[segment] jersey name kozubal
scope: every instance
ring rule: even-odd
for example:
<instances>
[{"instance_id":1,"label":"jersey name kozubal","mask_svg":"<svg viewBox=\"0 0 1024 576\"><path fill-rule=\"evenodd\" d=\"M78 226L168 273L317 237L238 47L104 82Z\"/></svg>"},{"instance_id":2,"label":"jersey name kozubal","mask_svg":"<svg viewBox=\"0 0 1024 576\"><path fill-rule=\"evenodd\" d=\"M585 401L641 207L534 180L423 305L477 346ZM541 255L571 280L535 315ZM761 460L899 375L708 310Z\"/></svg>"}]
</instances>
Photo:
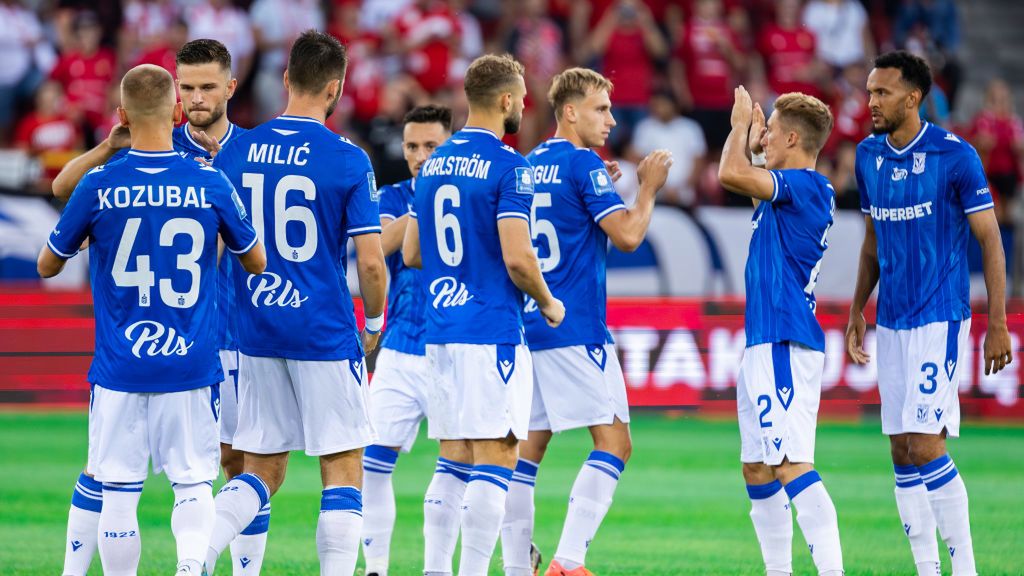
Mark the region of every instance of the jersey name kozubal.
<instances>
[{"instance_id":1,"label":"jersey name kozubal","mask_svg":"<svg viewBox=\"0 0 1024 576\"><path fill-rule=\"evenodd\" d=\"M201 165L172 151L152 153L130 150L118 160L93 169L82 178L49 239L50 249L60 257L72 257L84 239L89 238L90 266L96 323L95 357L89 372L89 381L103 387L128 392L172 392L209 386L223 379L217 351L220 344L217 302L217 238L219 233L230 252L245 253L258 241L234 188L219 170Z\"/></svg>"},{"instance_id":2,"label":"jersey name kozubal","mask_svg":"<svg viewBox=\"0 0 1024 576\"><path fill-rule=\"evenodd\" d=\"M532 166L535 191L531 212L531 230L541 269L553 295L562 301L566 310L565 320L557 329L549 328L532 298L527 300L524 310L527 341L532 351L575 345L600 346L612 342L606 324L606 259L608 238L600 226L601 219L626 207L614 187L611 177L599 156L590 149L582 149L563 139L550 139L537 147L526 157Z\"/></svg>"},{"instance_id":3,"label":"jersey name kozubal","mask_svg":"<svg viewBox=\"0 0 1024 576\"><path fill-rule=\"evenodd\" d=\"M445 142L422 167L417 177L412 226L418 222L426 303L426 342L432 344L459 343L482 344L519 344L523 342L522 293L509 278L503 259L498 232L498 220L515 217L529 222L533 190L533 171L524 157L498 139L494 133L480 128L465 128Z\"/></svg>"},{"instance_id":4,"label":"jersey name kozubal","mask_svg":"<svg viewBox=\"0 0 1024 576\"><path fill-rule=\"evenodd\" d=\"M810 169L770 170L775 185L771 200L760 202L752 217L753 230L745 272L746 307L745 318L746 346L787 341L796 342L814 350L824 352L824 334L815 316L816 301L814 293L824 253L828 246L827 235L833 222L835 199L833 187L825 177Z\"/></svg>"},{"instance_id":5,"label":"jersey name kozubal","mask_svg":"<svg viewBox=\"0 0 1024 576\"><path fill-rule=\"evenodd\" d=\"M334 360L357 359L363 356L344 268L346 242L352 236L380 232L377 191L373 172L365 152L343 137L336 135L313 118L281 116L234 138L217 156L213 165L223 170L238 190L245 210L251 215L254 227L267 248L267 267L262 275L251 275L237 269L234 275L238 318L237 348L246 355L311 360Z\"/></svg>"},{"instance_id":6,"label":"jersey name kozubal","mask_svg":"<svg viewBox=\"0 0 1024 576\"><path fill-rule=\"evenodd\" d=\"M857 147L856 169L862 212L871 216L875 231L880 272L876 323L891 329L910 329L934 322L963 320L970 317L969 271L967 261L968 215L993 208L993 201L980 159L973 147L955 135L929 123L924 123L918 135L902 149L896 150L885 136L870 136Z\"/></svg>"}]
</instances>

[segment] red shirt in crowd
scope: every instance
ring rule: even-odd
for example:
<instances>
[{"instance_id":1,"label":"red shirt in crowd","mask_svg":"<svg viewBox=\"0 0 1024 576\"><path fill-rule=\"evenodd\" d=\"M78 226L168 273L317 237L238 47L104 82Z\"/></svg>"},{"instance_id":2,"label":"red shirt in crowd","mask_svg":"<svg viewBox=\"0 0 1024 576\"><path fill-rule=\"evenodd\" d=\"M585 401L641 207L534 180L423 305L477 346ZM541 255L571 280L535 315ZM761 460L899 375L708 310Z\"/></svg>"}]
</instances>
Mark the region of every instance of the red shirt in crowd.
<instances>
[{"instance_id":1,"label":"red shirt in crowd","mask_svg":"<svg viewBox=\"0 0 1024 576\"><path fill-rule=\"evenodd\" d=\"M35 155L43 155L51 153L71 152L78 147L80 136L78 126L69 118L63 114L45 117L33 111L18 124L15 135L15 143L17 147L24 149ZM45 172L47 177L54 178L60 171L60 165L49 166L44 157L43 163L46 168Z\"/></svg>"},{"instance_id":2,"label":"red shirt in crowd","mask_svg":"<svg viewBox=\"0 0 1024 576\"><path fill-rule=\"evenodd\" d=\"M626 29L616 29L610 37L601 68L615 87L610 96L613 103L620 106L638 106L647 105L650 96L653 73L653 64L644 44L642 31L638 26Z\"/></svg>"},{"instance_id":3,"label":"red shirt in crowd","mask_svg":"<svg viewBox=\"0 0 1024 576\"><path fill-rule=\"evenodd\" d=\"M413 5L403 10L395 19L395 29L402 43L417 46L407 52L405 64L407 70L428 93L435 93L449 84L449 68L453 55L452 42L461 37L461 26L458 19L446 4L441 2L431 2L426 9Z\"/></svg>"},{"instance_id":4,"label":"red shirt in crowd","mask_svg":"<svg viewBox=\"0 0 1024 576\"><path fill-rule=\"evenodd\" d=\"M731 65L720 49L717 38L723 38L731 45L733 50L740 52L740 44L734 33L724 21L706 21L695 19L689 21L685 26L674 56L684 63L687 82L693 101L694 108L718 110L731 108L734 97L733 91L736 83Z\"/></svg>"},{"instance_id":5,"label":"red shirt in crowd","mask_svg":"<svg viewBox=\"0 0 1024 576\"><path fill-rule=\"evenodd\" d=\"M370 122L378 113L384 89L384 79L380 64L375 55L381 51L383 41L379 35L369 31L360 31L353 35L341 30L336 26L331 26L327 31L345 45L349 56L349 63L342 98L351 108L355 118L364 122Z\"/></svg>"},{"instance_id":6,"label":"red shirt in crowd","mask_svg":"<svg viewBox=\"0 0 1024 576\"><path fill-rule=\"evenodd\" d=\"M774 92L779 95L790 92L801 92L820 97L820 91L816 84L799 80L799 73L813 63L815 55L815 35L806 29L785 29L771 22L763 28L758 40L757 48L765 60L769 85Z\"/></svg>"},{"instance_id":7,"label":"red shirt in crowd","mask_svg":"<svg viewBox=\"0 0 1024 576\"><path fill-rule=\"evenodd\" d=\"M84 113L87 121L94 125L100 123L104 112L108 87L113 80L116 67L115 53L107 48L101 48L89 56L79 53L68 53L60 57L51 73L51 78L63 86L68 105L73 109Z\"/></svg>"},{"instance_id":8,"label":"red shirt in crowd","mask_svg":"<svg viewBox=\"0 0 1024 576\"><path fill-rule=\"evenodd\" d=\"M996 142L984 159L986 171L990 174L999 175L1013 174L1020 178L1020 167L1017 148L1024 140L1024 124L1019 116L999 116L990 111L984 110L976 116L970 131L972 138L982 135L987 135Z\"/></svg>"},{"instance_id":9,"label":"red shirt in crowd","mask_svg":"<svg viewBox=\"0 0 1024 576\"><path fill-rule=\"evenodd\" d=\"M166 45L160 45L152 48L143 53L138 59L133 66L145 64L155 65L163 68L176 78L176 50Z\"/></svg>"}]
</instances>

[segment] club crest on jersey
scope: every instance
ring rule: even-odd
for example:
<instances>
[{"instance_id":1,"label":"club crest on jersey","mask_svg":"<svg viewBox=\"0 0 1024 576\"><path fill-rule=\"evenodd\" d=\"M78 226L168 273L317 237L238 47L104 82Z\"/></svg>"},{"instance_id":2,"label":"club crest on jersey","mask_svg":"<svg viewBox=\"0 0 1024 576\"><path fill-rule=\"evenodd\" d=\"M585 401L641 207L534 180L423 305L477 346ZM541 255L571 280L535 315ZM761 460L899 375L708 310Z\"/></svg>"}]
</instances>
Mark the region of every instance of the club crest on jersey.
<instances>
[{"instance_id":1,"label":"club crest on jersey","mask_svg":"<svg viewBox=\"0 0 1024 576\"><path fill-rule=\"evenodd\" d=\"M600 168L590 172L590 176L596 195L600 196L606 194L615 192L612 180L606 169Z\"/></svg>"},{"instance_id":2,"label":"club crest on jersey","mask_svg":"<svg viewBox=\"0 0 1024 576\"><path fill-rule=\"evenodd\" d=\"M880 155L876 157L876 170L880 170L881 167L884 161L884 158Z\"/></svg>"},{"instance_id":3,"label":"club crest on jersey","mask_svg":"<svg viewBox=\"0 0 1024 576\"><path fill-rule=\"evenodd\" d=\"M278 275L272 272L265 272L259 275L250 275L247 280L247 287L251 292L251 302L254 307L271 306L299 308L308 298L301 295L298 289L294 287L290 280L284 280Z\"/></svg>"},{"instance_id":4,"label":"club crest on jersey","mask_svg":"<svg viewBox=\"0 0 1024 576\"><path fill-rule=\"evenodd\" d=\"M920 174L924 173L926 165L926 153L919 153L915 152L913 155L913 166L911 170L913 174Z\"/></svg>"},{"instance_id":5,"label":"club crest on jersey","mask_svg":"<svg viewBox=\"0 0 1024 576\"><path fill-rule=\"evenodd\" d=\"M430 294L434 296L432 305L435 309L444 308L460 307L464 305L474 297L468 290L464 283L457 281L453 276L439 277L430 284Z\"/></svg>"},{"instance_id":6,"label":"club crest on jersey","mask_svg":"<svg viewBox=\"0 0 1024 576\"><path fill-rule=\"evenodd\" d=\"M893 167L893 173L891 177L892 181L901 181L907 179L908 172L905 168Z\"/></svg>"},{"instance_id":7,"label":"club crest on jersey","mask_svg":"<svg viewBox=\"0 0 1024 576\"><path fill-rule=\"evenodd\" d=\"M371 171L372 172L367 172L367 177L370 193L371 201L375 202L379 202L380 192L376 184L375 174Z\"/></svg>"},{"instance_id":8,"label":"club crest on jersey","mask_svg":"<svg viewBox=\"0 0 1024 576\"><path fill-rule=\"evenodd\" d=\"M604 371L607 360L606 349L600 345L590 345L586 347L589 358L603 371Z\"/></svg>"},{"instance_id":9,"label":"club crest on jersey","mask_svg":"<svg viewBox=\"0 0 1024 576\"><path fill-rule=\"evenodd\" d=\"M516 190L518 193L531 195L534 194L534 178L531 169L526 167L515 167L516 177Z\"/></svg>"},{"instance_id":10,"label":"club crest on jersey","mask_svg":"<svg viewBox=\"0 0 1024 576\"><path fill-rule=\"evenodd\" d=\"M149 320L141 320L130 325L124 330L124 335L128 341L132 342L132 354L136 357L141 359L144 355L148 357L169 356L185 356L195 342L189 342L172 327L166 327L160 322Z\"/></svg>"},{"instance_id":11,"label":"club crest on jersey","mask_svg":"<svg viewBox=\"0 0 1024 576\"><path fill-rule=\"evenodd\" d=\"M244 221L247 216L247 213L241 199L237 193L237 191L233 191L231 197L232 200L240 218Z\"/></svg>"}]
</instances>

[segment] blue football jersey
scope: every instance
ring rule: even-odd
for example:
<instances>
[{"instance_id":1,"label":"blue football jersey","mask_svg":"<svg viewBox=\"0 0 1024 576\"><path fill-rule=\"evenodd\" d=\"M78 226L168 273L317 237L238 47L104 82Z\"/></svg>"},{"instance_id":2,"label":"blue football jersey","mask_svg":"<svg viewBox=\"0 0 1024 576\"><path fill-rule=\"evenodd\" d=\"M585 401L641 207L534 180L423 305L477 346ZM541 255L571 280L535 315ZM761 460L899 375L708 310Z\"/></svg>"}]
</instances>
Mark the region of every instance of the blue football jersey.
<instances>
[{"instance_id":1,"label":"blue football jersey","mask_svg":"<svg viewBox=\"0 0 1024 576\"><path fill-rule=\"evenodd\" d=\"M556 329L549 327L533 300L528 298L524 311L527 343L533 351L573 345L602 345L612 341L606 325L606 303L607 297L605 265L608 239L599 224L604 217L626 207L614 187L612 180L599 156L590 149L580 148L563 139L551 139L541 144L526 157L533 167L534 189L531 229L542 272L554 296L563 302L566 312L565 321Z\"/></svg>"},{"instance_id":2,"label":"blue football jersey","mask_svg":"<svg viewBox=\"0 0 1024 576\"><path fill-rule=\"evenodd\" d=\"M281 116L234 138L215 158L214 165L222 169L237 189L259 235L265 242L268 266L262 275L250 275L236 267L235 278L238 350L247 355L308 360L341 360L361 358L363 354L356 327L353 305L342 263L348 237L381 231L375 178L367 156L358 146L328 130L321 122L305 117Z\"/></svg>"},{"instance_id":3,"label":"blue football jersey","mask_svg":"<svg viewBox=\"0 0 1024 576\"><path fill-rule=\"evenodd\" d=\"M422 286L422 271L404 265L401 249L386 258L390 276L388 301L387 327L381 342L381 347L408 354L425 355L425 293ZM411 209L415 191L415 179L410 179L392 185L384 186L380 189L380 217L394 220L408 213Z\"/></svg>"},{"instance_id":4,"label":"blue football jersey","mask_svg":"<svg viewBox=\"0 0 1024 576\"><path fill-rule=\"evenodd\" d=\"M824 176L810 169L770 170L775 185L772 200L760 202L752 218L753 231L745 271L746 306L745 313L746 347L760 344L792 341L818 351L824 351L824 334L815 316L816 301L814 291L827 242L827 233L833 222L835 199L833 187Z\"/></svg>"},{"instance_id":5,"label":"blue football jersey","mask_svg":"<svg viewBox=\"0 0 1024 576\"><path fill-rule=\"evenodd\" d=\"M494 133L480 128L465 128L455 134L434 152L420 169L412 216L418 219L422 261L423 283L426 290L427 343L523 344L522 293L509 278L502 256L497 221L506 218L529 220L533 191L532 169L524 157L498 139Z\"/></svg>"},{"instance_id":6,"label":"blue football jersey","mask_svg":"<svg viewBox=\"0 0 1024 576\"><path fill-rule=\"evenodd\" d=\"M96 353L87 379L95 385L126 392L172 392L209 386L223 379L217 351L216 268L218 233L230 251L243 254L256 244L256 235L233 188L221 172L186 159L173 151L154 153L131 150L120 160L94 169L81 179L47 244L54 253L67 259L75 254L84 239L90 238L90 266L96 323Z\"/></svg>"},{"instance_id":7,"label":"blue football jersey","mask_svg":"<svg viewBox=\"0 0 1024 576\"><path fill-rule=\"evenodd\" d=\"M884 136L870 136L859 144L856 155L856 172L862 211L871 216L876 236L880 272L876 323L891 329L910 329L934 322L963 320L971 316L967 249L969 228L966 215L993 208L993 201L979 156L971 145L948 131L926 122L917 136L904 149L896 150Z\"/></svg>"}]
</instances>

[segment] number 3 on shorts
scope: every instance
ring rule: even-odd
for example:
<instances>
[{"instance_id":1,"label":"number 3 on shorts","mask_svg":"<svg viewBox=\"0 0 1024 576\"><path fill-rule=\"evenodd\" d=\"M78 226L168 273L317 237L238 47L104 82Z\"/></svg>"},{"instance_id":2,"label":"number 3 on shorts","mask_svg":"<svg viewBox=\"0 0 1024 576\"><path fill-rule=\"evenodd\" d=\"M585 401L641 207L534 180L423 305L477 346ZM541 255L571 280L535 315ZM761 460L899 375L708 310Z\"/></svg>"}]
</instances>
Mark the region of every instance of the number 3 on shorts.
<instances>
[{"instance_id":1,"label":"number 3 on shorts","mask_svg":"<svg viewBox=\"0 0 1024 576\"><path fill-rule=\"evenodd\" d=\"M934 394L937 388L937 382L936 378L938 371L937 365L933 363L930 362L922 364L921 371L924 375L926 382L919 384L919 389L922 394Z\"/></svg>"}]
</instances>

